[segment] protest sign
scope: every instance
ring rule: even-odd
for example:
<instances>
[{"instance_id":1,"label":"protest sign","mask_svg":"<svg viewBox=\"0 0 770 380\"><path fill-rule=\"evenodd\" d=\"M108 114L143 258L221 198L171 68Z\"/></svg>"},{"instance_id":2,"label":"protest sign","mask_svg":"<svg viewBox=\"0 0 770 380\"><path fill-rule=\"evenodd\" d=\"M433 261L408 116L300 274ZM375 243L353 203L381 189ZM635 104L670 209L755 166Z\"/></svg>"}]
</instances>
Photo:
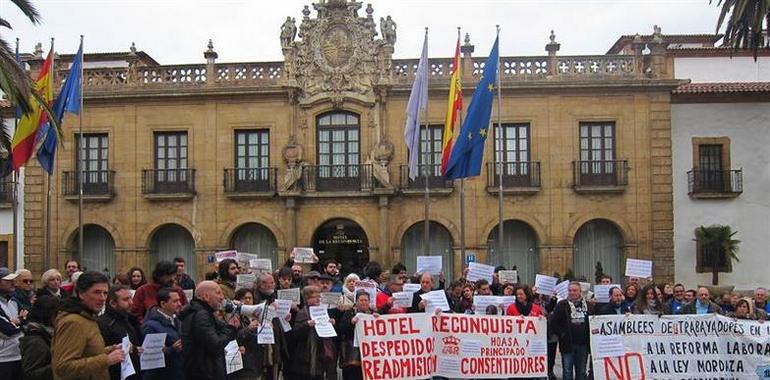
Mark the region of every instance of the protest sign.
<instances>
[{"instance_id":1,"label":"protest sign","mask_svg":"<svg viewBox=\"0 0 770 380\"><path fill-rule=\"evenodd\" d=\"M554 290L559 300L560 299L566 299L568 296L568 290L570 282L568 279L557 284L554 288Z\"/></svg>"},{"instance_id":2,"label":"protest sign","mask_svg":"<svg viewBox=\"0 0 770 380\"><path fill-rule=\"evenodd\" d=\"M300 294L300 288L290 288L288 289L277 289L277 299L288 300L297 305L300 304L301 299Z\"/></svg>"},{"instance_id":3,"label":"protest sign","mask_svg":"<svg viewBox=\"0 0 770 380\"><path fill-rule=\"evenodd\" d=\"M427 312L432 313L437 309L444 311L449 311L450 309L446 295L446 293L442 290L436 290L420 295L421 298L426 301L424 311Z\"/></svg>"},{"instance_id":4,"label":"protest sign","mask_svg":"<svg viewBox=\"0 0 770 380\"><path fill-rule=\"evenodd\" d=\"M252 274L239 274L236 278L236 289L245 288L253 288L254 284L256 280L256 276Z\"/></svg>"},{"instance_id":5,"label":"protest sign","mask_svg":"<svg viewBox=\"0 0 770 380\"><path fill-rule=\"evenodd\" d=\"M473 262L468 264L469 272L468 270L467 280L473 282L483 279L491 284L493 281L494 270L494 266Z\"/></svg>"},{"instance_id":6,"label":"protest sign","mask_svg":"<svg viewBox=\"0 0 770 380\"><path fill-rule=\"evenodd\" d=\"M612 284L608 285L594 285L594 293L595 299L597 303L609 303L610 297L609 292L611 288L617 287L621 289L623 288L619 284Z\"/></svg>"},{"instance_id":7,"label":"protest sign","mask_svg":"<svg viewBox=\"0 0 770 380\"><path fill-rule=\"evenodd\" d=\"M547 372L546 348L546 319L524 317L520 318L441 313L443 314L416 314L384 315L377 318L362 314L356 328L356 336L360 346L364 379L415 379L442 376L450 378L486 378L545 377Z\"/></svg>"},{"instance_id":8,"label":"protest sign","mask_svg":"<svg viewBox=\"0 0 770 380\"><path fill-rule=\"evenodd\" d=\"M143 371L146 370L165 367L165 360L163 351L167 334L165 333L153 333L145 335L142 345L143 351L140 357L140 367Z\"/></svg>"},{"instance_id":9,"label":"protest sign","mask_svg":"<svg viewBox=\"0 0 770 380\"><path fill-rule=\"evenodd\" d=\"M596 380L615 379L634 380L643 379L768 379L770 375L770 324L754 321L729 318L716 314L697 315L665 315L660 317L652 315L602 316L590 318L591 348L593 359L594 376Z\"/></svg>"},{"instance_id":10,"label":"protest sign","mask_svg":"<svg viewBox=\"0 0 770 380\"><path fill-rule=\"evenodd\" d=\"M237 261L239 262L239 266L242 268L250 268L250 261L252 260L259 259L259 256L256 254L244 252L239 251Z\"/></svg>"},{"instance_id":11,"label":"protest sign","mask_svg":"<svg viewBox=\"0 0 770 380\"><path fill-rule=\"evenodd\" d=\"M128 353L130 353L131 344L128 335L122 339L121 344L121 348L124 353L126 353L122 362L121 363L121 369L120 376L121 380L124 380L130 376L134 375L136 373L133 365L131 357Z\"/></svg>"},{"instance_id":12,"label":"protest sign","mask_svg":"<svg viewBox=\"0 0 770 380\"><path fill-rule=\"evenodd\" d=\"M500 270L502 271L498 271L498 278L500 283L505 284L514 284L518 283L518 275L516 270Z\"/></svg>"},{"instance_id":13,"label":"protest sign","mask_svg":"<svg viewBox=\"0 0 770 380\"><path fill-rule=\"evenodd\" d=\"M318 259L314 252L313 248L307 248L295 247L292 252L294 259L295 263L306 264L310 264L317 263Z\"/></svg>"},{"instance_id":14,"label":"protest sign","mask_svg":"<svg viewBox=\"0 0 770 380\"><path fill-rule=\"evenodd\" d=\"M535 282L535 286L538 294L553 296L555 287L558 281L556 277L549 276L541 274L536 274Z\"/></svg>"},{"instance_id":15,"label":"protest sign","mask_svg":"<svg viewBox=\"0 0 770 380\"><path fill-rule=\"evenodd\" d=\"M187 297L188 304L193 298L194 294L194 290L192 289L186 289L182 291L184 292L186 299Z\"/></svg>"},{"instance_id":16,"label":"protest sign","mask_svg":"<svg viewBox=\"0 0 770 380\"><path fill-rule=\"evenodd\" d=\"M354 284L354 295L360 291L364 291L369 294L370 306L375 309L376 305L377 284L372 281L356 281Z\"/></svg>"},{"instance_id":17,"label":"protest sign","mask_svg":"<svg viewBox=\"0 0 770 380\"><path fill-rule=\"evenodd\" d=\"M315 331L319 337L336 337L337 335L335 329L331 323L329 315L326 306L310 306L309 309L310 317L315 323Z\"/></svg>"},{"instance_id":18,"label":"protest sign","mask_svg":"<svg viewBox=\"0 0 770 380\"><path fill-rule=\"evenodd\" d=\"M392 295L393 299L394 299L392 307L397 308L409 308L412 306L414 294L413 292L394 292Z\"/></svg>"},{"instance_id":19,"label":"protest sign","mask_svg":"<svg viewBox=\"0 0 770 380\"><path fill-rule=\"evenodd\" d=\"M225 353L226 373L229 374L243 369L243 362L242 355L239 350L239 347L236 340L233 340L228 343L224 349Z\"/></svg>"},{"instance_id":20,"label":"protest sign","mask_svg":"<svg viewBox=\"0 0 770 380\"><path fill-rule=\"evenodd\" d=\"M420 284L412 283L405 283L403 289L406 292L416 292L420 290L421 288Z\"/></svg>"},{"instance_id":21,"label":"protest sign","mask_svg":"<svg viewBox=\"0 0 770 380\"><path fill-rule=\"evenodd\" d=\"M273 269L272 266L272 261L269 259L262 259L258 258L249 260L249 267L256 272L263 273L271 273Z\"/></svg>"},{"instance_id":22,"label":"protest sign","mask_svg":"<svg viewBox=\"0 0 770 380\"><path fill-rule=\"evenodd\" d=\"M439 274L442 270L442 256L417 256L416 273L422 273L429 272L434 275Z\"/></svg>"},{"instance_id":23,"label":"protest sign","mask_svg":"<svg viewBox=\"0 0 770 380\"><path fill-rule=\"evenodd\" d=\"M629 277L648 278L652 277L652 267L653 263L649 260L644 260L627 258L626 262L626 266L625 275Z\"/></svg>"},{"instance_id":24,"label":"protest sign","mask_svg":"<svg viewBox=\"0 0 770 380\"><path fill-rule=\"evenodd\" d=\"M275 339L273 326L271 322L264 322L257 330L257 344L275 344Z\"/></svg>"},{"instance_id":25,"label":"protest sign","mask_svg":"<svg viewBox=\"0 0 770 380\"><path fill-rule=\"evenodd\" d=\"M238 252L235 250L227 250L229 251L224 251L216 252L215 254L216 262L218 263L226 259L232 259L238 261L239 255L238 257Z\"/></svg>"},{"instance_id":26,"label":"protest sign","mask_svg":"<svg viewBox=\"0 0 770 380\"><path fill-rule=\"evenodd\" d=\"M326 305L330 308L332 308L342 303L342 293L328 292L324 292L320 294L320 303Z\"/></svg>"}]
</instances>

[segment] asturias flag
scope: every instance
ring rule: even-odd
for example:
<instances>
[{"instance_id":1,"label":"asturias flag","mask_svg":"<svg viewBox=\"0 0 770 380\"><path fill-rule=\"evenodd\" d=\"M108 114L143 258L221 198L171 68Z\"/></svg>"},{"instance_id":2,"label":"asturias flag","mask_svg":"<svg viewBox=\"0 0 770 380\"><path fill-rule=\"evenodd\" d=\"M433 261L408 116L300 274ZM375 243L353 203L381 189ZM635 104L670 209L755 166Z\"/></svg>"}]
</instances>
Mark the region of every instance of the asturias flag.
<instances>
[{"instance_id":1,"label":"asturias flag","mask_svg":"<svg viewBox=\"0 0 770 380\"><path fill-rule=\"evenodd\" d=\"M480 175L485 141L487 136L495 90L498 58L498 38L496 40L485 64L482 77L475 90L465 119L459 134L456 136L445 174L445 179L457 179L476 176Z\"/></svg>"},{"instance_id":2,"label":"asturias flag","mask_svg":"<svg viewBox=\"0 0 770 380\"><path fill-rule=\"evenodd\" d=\"M426 33L421 56L419 61L413 84L408 102L406 113L407 117L404 134L405 142L408 148L409 176L413 181L418 175L418 171L417 167L420 141L419 124L420 113L426 109L428 97L428 71L427 66L428 62L427 53L427 30Z\"/></svg>"},{"instance_id":3,"label":"asturias flag","mask_svg":"<svg viewBox=\"0 0 770 380\"><path fill-rule=\"evenodd\" d=\"M450 85L448 101L442 140L442 156L440 170L441 175L445 175L453 145L454 137L457 132L457 125L458 117L462 110L463 101L462 94L460 44L460 36L458 31L458 36L453 63L453 67L450 79Z\"/></svg>"},{"instance_id":4,"label":"asturias flag","mask_svg":"<svg viewBox=\"0 0 770 380\"><path fill-rule=\"evenodd\" d=\"M81 73L83 58L82 43L72 63L64 85L59 95L54 102L53 111L54 115L60 124L63 120L65 112L70 112L78 115L80 111L81 83ZM58 140L56 130L52 128L50 123L45 123L38 132L38 140L44 138L43 142L37 152L37 158L41 165L49 174L53 174L53 169Z\"/></svg>"},{"instance_id":5,"label":"asturias flag","mask_svg":"<svg viewBox=\"0 0 770 380\"><path fill-rule=\"evenodd\" d=\"M31 157L35 147L37 133L40 127L48 121L48 117L36 100L33 99L30 101L32 108L31 112L23 116L16 129L11 143L14 170L19 170ZM53 97L53 73L52 69L53 53L51 49L38 75L36 83L36 89L42 98L50 104Z\"/></svg>"}]
</instances>

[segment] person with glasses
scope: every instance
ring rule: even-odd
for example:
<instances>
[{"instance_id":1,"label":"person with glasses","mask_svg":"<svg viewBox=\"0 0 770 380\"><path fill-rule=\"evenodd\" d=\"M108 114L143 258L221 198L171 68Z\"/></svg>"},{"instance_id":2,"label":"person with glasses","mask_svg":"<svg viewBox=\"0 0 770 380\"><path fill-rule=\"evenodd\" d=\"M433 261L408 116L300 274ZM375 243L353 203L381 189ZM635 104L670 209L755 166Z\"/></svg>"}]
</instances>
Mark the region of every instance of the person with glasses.
<instances>
[{"instance_id":1,"label":"person with glasses","mask_svg":"<svg viewBox=\"0 0 770 380\"><path fill-rule=\"evenodd\" d=\"M35 298L33 287L34 280L33 280L31 271L24 269L18 269L16 272L15 288L14 297L22 310L30 310Z\"/></svg>"},{"instance_id":2,"label":"person with glasses","mask_svg":"<svg viewBox=\"0 0 770 380\"><path fill-rule=\"evenodd\" d=\"M671 300L666 304L666 314L681 314L681 310L687 303L685 298L686 294L685 292L685 288L683 284L676 284L673 288L673 296Z\"/></svg>"}]
</instances>

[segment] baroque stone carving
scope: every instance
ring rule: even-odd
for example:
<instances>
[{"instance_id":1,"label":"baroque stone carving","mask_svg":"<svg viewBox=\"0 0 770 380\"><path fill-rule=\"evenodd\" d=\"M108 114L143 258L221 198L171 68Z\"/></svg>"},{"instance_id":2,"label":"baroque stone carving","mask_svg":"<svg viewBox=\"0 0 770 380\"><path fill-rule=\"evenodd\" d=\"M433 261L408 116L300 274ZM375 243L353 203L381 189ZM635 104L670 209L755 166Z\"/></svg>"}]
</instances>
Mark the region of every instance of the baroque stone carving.
<instances>
[{"instance_id":1,"label":"baroque stone carving","mask_svg":"<svg viewBox=\"0 0 770 380\"><path fill-rule=\"evenodd\" d=\"M295 18L287 17L286 21L282 24L280 36L281 40L281 44L282 48L288 48L294 40L297 33L296 22Z\"/></svg>"},{"instance_id":2,"label":"baroque stone carving","mask_svg":"<svg viewBox=\"0 0 770 380\"><path fill-rule=\"evenodd\" d=\"M375 148L370 153L366 163L372 165L372 174L379 183L381 187L391 189L393 186L390 181L388 166L393 156L394 148L390 142L386 141L382 141L373 147Z\"/></svg>"},{"instance_id":3,"label":"baroque stone carving","mask_svg":"<svg viewBox=\"0 0 770 380\"><path fill-rule=\"evenodd\" d=\"M298 189L298 182L303 173L303 169L306 164L303 160L303 147L294 140L294 138L291 138L288 144L283 149L282 155L287 167L286 172L281 181L279 189L281 191L290 191Z\"/></svg>"},{"instance_id":4,"label":"baroque stone carving","mask_svg":"<svg viewBox=\"0 0 770 380\"><path fill-rule=\"evenodd\" d=\"M365 104L373 104L375 100L374 87L390 85L390 68L393 50L392 44L395 40L395 22L385 20L392 42L376 38L377 34L376 26L372 16L373 8L367 7L365 17L358 17L358 10L362 7L362 2L342 0L329 0L324 2L314 3L313 7L317 12L317 18L309 18L309 9L302 10L304 17L299 27L298 40L291 43L288 32L284 34L293 20L287 19L282 28L281 39L285 61L287 86L299 89L299 105L308 106L320 100L331 100L336 108L346 101L352 99Z\"/></svg>"}]
</instances>

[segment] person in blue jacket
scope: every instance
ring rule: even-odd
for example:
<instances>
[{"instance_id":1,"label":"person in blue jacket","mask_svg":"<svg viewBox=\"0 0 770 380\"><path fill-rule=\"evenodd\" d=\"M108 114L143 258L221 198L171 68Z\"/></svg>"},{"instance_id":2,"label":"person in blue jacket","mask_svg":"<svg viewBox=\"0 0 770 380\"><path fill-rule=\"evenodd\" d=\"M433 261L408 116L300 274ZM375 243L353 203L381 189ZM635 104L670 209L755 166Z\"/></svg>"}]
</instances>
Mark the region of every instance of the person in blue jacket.
<instances>
[{"instance_id":1,"label":"person in blue jacket","mask_svg":"<svg viewBox=\"0 0 770 380\"><path fill-rule=\"evenodd\" d=\"M178 293L168 288L163 288L158 291L157 296L158 306L151 308L144 320L142 331L143 335L159 333L166 333L166 338L164 352L166 367L143 371L143 379L148 380L158 379L179 380L184 379L184 377L181 354L182 348L182 342L179 334L181 323L176 315L181 307L181 301Z\"/></svg>"}]
</instances>

